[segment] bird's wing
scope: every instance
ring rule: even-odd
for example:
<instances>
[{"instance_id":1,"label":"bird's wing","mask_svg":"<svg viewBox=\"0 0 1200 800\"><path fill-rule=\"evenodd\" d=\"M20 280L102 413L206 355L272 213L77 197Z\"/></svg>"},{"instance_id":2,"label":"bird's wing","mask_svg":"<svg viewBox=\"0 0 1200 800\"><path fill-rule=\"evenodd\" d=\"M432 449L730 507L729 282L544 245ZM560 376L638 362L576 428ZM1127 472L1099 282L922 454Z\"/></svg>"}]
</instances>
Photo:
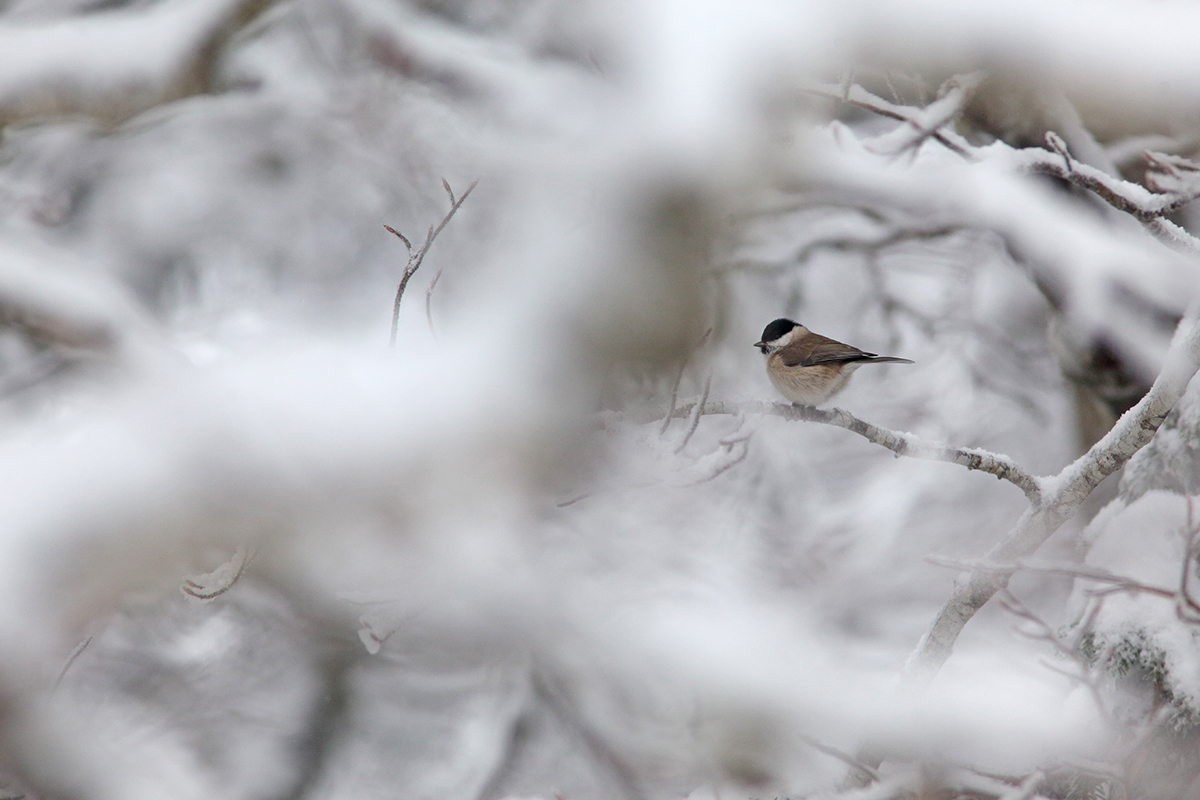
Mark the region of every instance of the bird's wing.
<instances>
[{"instance_id":1,"label":"bird's wing","mask_svg":"<svg viewBox=\"0 0 1200 800\"><path fill-rule=\"evenodd\" d=\"M785 365L789 367L802 366L810 366L822 363L856 361L873 357L875 354L864 352L857 348L817 334L810 334L804 340L785 347L781 354Z\"/></svg>"}]
</instances>

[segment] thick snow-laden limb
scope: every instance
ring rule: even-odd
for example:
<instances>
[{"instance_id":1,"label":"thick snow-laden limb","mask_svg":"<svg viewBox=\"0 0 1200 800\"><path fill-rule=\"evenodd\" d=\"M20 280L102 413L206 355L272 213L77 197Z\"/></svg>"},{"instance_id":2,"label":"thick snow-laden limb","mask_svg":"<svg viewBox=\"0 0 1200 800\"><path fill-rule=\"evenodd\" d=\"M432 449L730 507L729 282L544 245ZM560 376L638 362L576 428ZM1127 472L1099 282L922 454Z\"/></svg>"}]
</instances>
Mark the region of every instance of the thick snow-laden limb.
<instances>
[{"instance_id":1,"label":"thick snow-laden limb","mask_svg":"<svg viewBox=\"0 0 1200 800\"><path fill-rule=\"evenodd\" d=\"M99 12L40 24L0 23L0 126L37 116L86 115L112 126L167 101L208 91L213 63L224 41L269 5L272 0L177 0L142 9Z\"/></svg>"},{"instance_id":2,"label":"thick snow-laden limb","mask_svg":"<svg viewBox=\"0 0 1200 800\"><path fill-rule=\"evenodd\" d=\"M1004 156L1032 171L1057 177L1089 191L1118 210L1128 214L1144 224L1154 234L1165 241L1180 245L1191 251L1200 251L1200 241L1177 226L1166 222L1163 217L1178 210L1200 196L1200 183L1195 180L1184 181L1173 191L1156 193L1138 184L1115 177L1072 158L1061 138L1049 132L1046 138L1056 152L1052 152L1039 148L1024 148L1016 150L1002 144L991 145L988 149L1000 147L1008 151ZM1164 164L1151 158L1151 166Z\"/></svg>"},{"instance_id":3,"label":"thick snow-laden limb","mask_svg":"<svg viewBox=\"0 0 1200 800\"><path fill-rule=\"evenodd\" d=\"M1043 479L1041 499L1022 515L1013 529L988 551L981 561L994 565L1011 565L1034 552L1065 522L1072 517L1082 503L1103 480L1120 468L1140 449L1148 443L1200 367L1200 321L1190 314L1181 325L1191 326L1173 344L1163 369L1148 394L1122 417L1103 439L1053 478ZM1004 587L1015 568L1003 572L977 571L961 576L953 593L940 610L907 662L905 672L911 680L922 682L930 680L950 656L959 633L976 612Z\"/></svg>"},{"instance_id":4,"label":"thick snow-laden limb","mask_svg":"<svg viewBox=\"0 0 1200 800\"><path fill-rule=\"evenodd\" d=\"M80 264L75 264L43 248L2 243L0 247L0 327L16 330L29 340L41 346L57 348L76 356L103 354L131 364L162 357L167 353L156 325L118 286L102 277L84 273Z\"/></svg>"},{"instance_id":5,"label":"thick snow-laden limb","mask_svg":"<svg viewBox=\"0 0 1200 800\"><path fill-rule=\"evenodd\" d=\"M701 414L735 414L754 413L773 415L791 420L815 422L840 427L858 434L873 443L889 449L898 456L955 463L971 470L983 471L1010 482L1022 490L1033 505L1038 505L1043 491L1039 480L1006 456L972 448L958 448L927 442L910 433L894 431L868 423L839 408L826 410L813 407L761 401L728 402L724 401L701 402ZM690 417L698 407L694 404L687 404L673 411L671 416Z\"/></svg>"}]
</instances>

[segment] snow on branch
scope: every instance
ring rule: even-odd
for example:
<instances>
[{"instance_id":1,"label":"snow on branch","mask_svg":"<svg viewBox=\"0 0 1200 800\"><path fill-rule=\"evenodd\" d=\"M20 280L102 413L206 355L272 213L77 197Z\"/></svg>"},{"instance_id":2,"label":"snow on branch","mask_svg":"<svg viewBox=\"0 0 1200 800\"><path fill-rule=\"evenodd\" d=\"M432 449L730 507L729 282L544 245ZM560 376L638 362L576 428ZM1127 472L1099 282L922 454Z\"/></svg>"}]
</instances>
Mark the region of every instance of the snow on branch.
<instances>
[{"instance_id":1,"label":"snow on branch","mask_svg":"<svg viewBox=\"0 0 1200 800\"><path fill-rule=\"evenodd\" d=\"M56 257L44 250L1 244L0 249L0 328L14 330L39 346L55 348L76 358L89 354L115 356L137 360L162 347L155 324L112 282L102 276L82 276L70 261Z\"/></svg>"},{"instance_id":2,"label":"snow on branch","mask_svg":"<svg viewBox=\"0 0 1200 800\"><path fill-rule=\"evenodd\" d=\"M953 119L969 99L961 89L950 96L950 101L943 104L944 97L927 108L934 113L924 113L909 106L895 104L878 97L857 84L842 86L835 84L815 84L805 87L804 92L812 95L840 101L908 124L911 131L917 132L916 145L928 138L933 138L944 146L965 157L969 157L968 150L939 129L947 122ZM979 81L969 84L972 92ZM955 112L946 118L946 112L951 109Z\"/></svg>"},{"instance_id":3,"label":"snow on branch","mask_svg":"<svg viewBox=\"0 0 1200 800\"><path fill-rule=\"evenodd\" d=\"M1150 188L1112 175L1072 157L1063 138L1051 131L1045 135L1049 149L1033 147L1014 148L1000 140L983 147L974 147L953 133L940 130L962 111L983 78L980 72L950 79L943 97L923 109L895 104L878 97L855 83L849 86L817 85L805 89L810 94L837 100L907 124L873 141L869 149L879 154L895 154L914 147L931 138L970 161L998 161L1015 168L1059 178L1094 194L1116 209L1133 216L1161 240L1200 254L1200 240L1163 218L1200 197L1200 165L1180 156L1147 150L1141 154L1148 164L1146 180Z\"/></svg>"},{"instance_id":4,"label":"snow on branch","mask_svg":"<svg viewBox=\"0 0 1200 800\"><path fill-rule=\"evenodd\" d=\"M906 124L874 141L872 149L881 154L895 155L915 149L959 116L972 99L977 88L984 78L984 72L975 72L953 77L943 85L939 98L922 109L914 110L905 120ZM938 141L958 153L959 146L943 135Z\"/></svg>"},{"instance_id":5,"label":"snow on branch","mask_svg":"<svg viewBox=\"0 0 1200 800\"><path fill-rule=\"evenodd\" d=\"M1015 485L1023 491L1033 505L1041 503L1042 488L1038 478L1034 477L1006 456L971 448L958 448L926 442L913 434L886 429L864 421L841 409L825 409L760 401L727 402L721 401L702 402L701 415L758 413L782 417L789 420L815 422L840 427L858 434L873 443L889 449L898 456L955 463L968 469L986 472ZM697 404L687 404L673 411L672 416L692 416Z\"/></svg>"},{"instance_id":6,"label":"snow on branch","mask_svg":"<svg viewBox=\"0 0 1200 800\"><path fill-rule=\"evenodd\" d=\"M1016 150L1000 145L1009 151L1007 158L1031 171L1060 178L1089 191L1115 208L1134 217L1160 237L1185 246L1192 251L1200 252L1200 241L1177 226L1165 227L1163 217L1178 210L1200 196L1200 169L1189 160L1149 152L1145 154L1150 166L1146 180L1159 191L1155 192L1141 185L1115 177L1071 157L1064 141L1056 133L1048 132L1045 137L1053 151L1034 147Z\"/></svg>"},{"instance_id":7,"label":"snow on branch","mask_svg":"<svg viewBox=\"0 0 1200 800\"><path fill-rule=\"evenodd\" d=\"M1064 523L1073 516L1083 502L1102 481L1125 464L1130 457L1149 442L1167 415L1176 404L1200 366L1200 322L1190 313L1179 328L1187 333L1177 334L1160 375L1144 398L1121 417L1108 434L1083 455L1052 478L1040 480L1041 496L1021 517L1014 528L989 550L981 561L994 567L964 574L909 658L904 672L910 680L925 682L933 677L951 654L958 635L975 613L1008 583L1020 560L1032 554ZM993 565L1006 565L1004 570L996 570Z\"/></svg>"},{"instance_id":8,"label":"snow on branch","mask_svg":"<svg viewBox=\"0 0 1200 800\"><path fill-rule=\"evenodd\" d=\"M112 126L164 102L210 90L213 63L225 41L268 6L272 0L189 0L156 4L147 9L105 11L39 24L0 23L0 53L5 54L0 67L0 127L27 118L82 114Z\"/></svg>"}]
</instances>

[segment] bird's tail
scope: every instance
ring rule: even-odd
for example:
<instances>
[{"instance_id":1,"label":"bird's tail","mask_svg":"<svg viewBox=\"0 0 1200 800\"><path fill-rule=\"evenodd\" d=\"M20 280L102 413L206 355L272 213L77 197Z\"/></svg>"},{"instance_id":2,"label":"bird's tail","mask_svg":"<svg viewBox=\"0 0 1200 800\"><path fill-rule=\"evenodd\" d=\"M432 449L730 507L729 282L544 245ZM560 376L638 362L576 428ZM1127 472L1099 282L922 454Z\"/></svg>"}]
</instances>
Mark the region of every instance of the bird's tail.
<instances>
[{"instance_id":1,"label":"bird's tail","mask_svg":"<svg viewBox=\"0 0 1200 800\"><path fill-rule=\"evenodd\" d=\"M916 363L911 360L899 357L881 356L872 356L862 360L871 363L893 362L896 363L907 363L909 364Z\"/></svg>"}]
</instances>

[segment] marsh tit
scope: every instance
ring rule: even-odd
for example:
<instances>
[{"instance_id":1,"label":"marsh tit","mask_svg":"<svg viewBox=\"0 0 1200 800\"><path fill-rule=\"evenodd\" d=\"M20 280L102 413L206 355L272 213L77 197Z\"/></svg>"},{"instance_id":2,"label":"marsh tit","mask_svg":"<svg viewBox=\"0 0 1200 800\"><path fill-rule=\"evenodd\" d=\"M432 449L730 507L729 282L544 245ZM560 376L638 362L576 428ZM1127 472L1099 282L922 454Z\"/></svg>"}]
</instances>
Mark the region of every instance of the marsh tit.
<instances>
[{"instance_id":1,"label":"marsh tit","mask_svg":"<svg viewBox=\"0 0 1200 800\"><path fill-rule=\"evenodd\" d=\"M812 332L792 320L780 318L773 321L764 329L761 340L754 344L767 358L767 370L769 378L780 393L796 405L816 406L825 402L844 389L854 371L863 364L888 362L901 363L914 363L908 359L876 355Z\"/></svg>"}]
</instances>

